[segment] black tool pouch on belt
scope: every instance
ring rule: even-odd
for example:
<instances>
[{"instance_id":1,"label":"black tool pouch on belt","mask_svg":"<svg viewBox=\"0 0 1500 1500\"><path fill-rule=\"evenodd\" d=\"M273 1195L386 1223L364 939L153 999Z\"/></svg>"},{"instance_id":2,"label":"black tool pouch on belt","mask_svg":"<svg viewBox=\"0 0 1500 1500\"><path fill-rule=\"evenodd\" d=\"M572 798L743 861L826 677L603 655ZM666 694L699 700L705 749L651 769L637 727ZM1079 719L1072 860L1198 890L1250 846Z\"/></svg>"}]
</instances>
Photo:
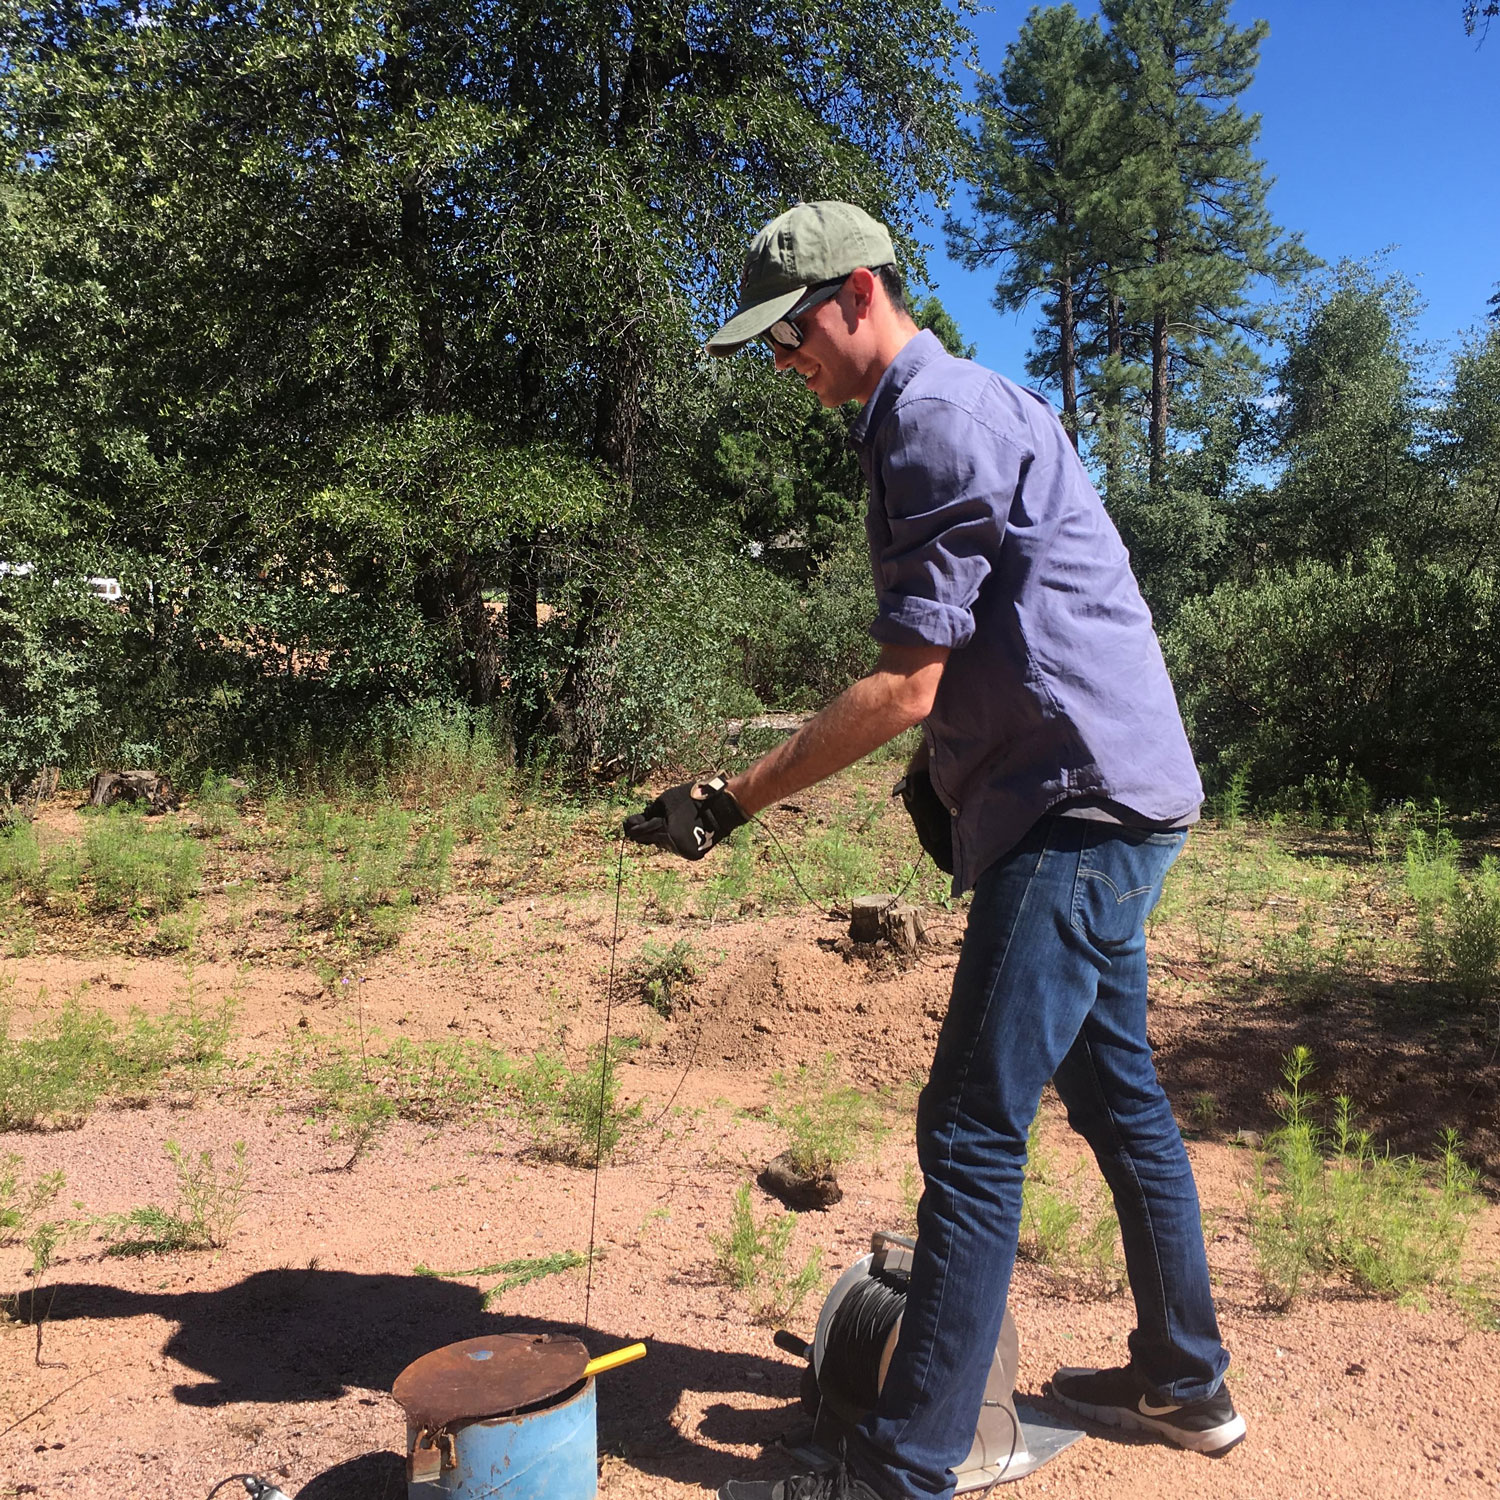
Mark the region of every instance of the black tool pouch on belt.
<instances>
[{"instance_id":1,"label":"black tool pouch on belt","mask_svg":"<svg viewBox=\"0 0 1500 1500\"><path fill-rule=\"evenodd\" d=\"M900 796L913 824L921 846L940 870L951 875L954 868L952 841L952 821L950 813L936 794L927 769L909 771L892 793Z\"/></svg>"}]
</instances>

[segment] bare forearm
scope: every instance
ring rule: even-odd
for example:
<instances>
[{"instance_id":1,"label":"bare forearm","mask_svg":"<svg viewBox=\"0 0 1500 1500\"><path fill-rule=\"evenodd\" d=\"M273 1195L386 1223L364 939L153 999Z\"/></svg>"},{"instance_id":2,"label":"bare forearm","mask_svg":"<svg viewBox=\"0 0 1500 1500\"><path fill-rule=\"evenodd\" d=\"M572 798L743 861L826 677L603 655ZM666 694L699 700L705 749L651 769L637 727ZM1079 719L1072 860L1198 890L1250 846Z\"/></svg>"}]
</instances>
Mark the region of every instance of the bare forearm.
<instances>
[{"instance_id":1,"label":"bare forearm","mask_svg":"<svg viewBox=\"0 0 1500 1500\"><path fill-rule=\"evenodd\" d=\"M835 774L919 722L929 713L947 653L936 648L885 648L874 672L851 686L783 744L729 782L729 789L745 813L754 814L779 800Z\"/></svg>"}]
</instances>

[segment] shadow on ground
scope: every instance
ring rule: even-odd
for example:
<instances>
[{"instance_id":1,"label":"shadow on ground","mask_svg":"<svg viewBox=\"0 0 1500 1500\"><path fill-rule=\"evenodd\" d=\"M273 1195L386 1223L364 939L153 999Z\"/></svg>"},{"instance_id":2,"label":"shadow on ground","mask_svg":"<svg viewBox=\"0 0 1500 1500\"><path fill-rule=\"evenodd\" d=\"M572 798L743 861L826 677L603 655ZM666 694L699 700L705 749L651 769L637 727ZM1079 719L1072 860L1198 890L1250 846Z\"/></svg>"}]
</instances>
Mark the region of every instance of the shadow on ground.
<instances>
[{"instance_id":1,"label":"shadow on ground","mask_svg":"<svg viewBox=\"0 0 1500 1500\"><path fill-rule=\"evenodd\" d=\"M404 1366L434 1348L462 1339L511 1331L566 1334L581 1338L595 1355L624 1340L566 1324L486 1312L475 1288L427 1277L291 1268L259 1271L220 1291L145 1294L89 1282L60 1283L52 1305L52 1322L155 1316L178 1325L161 1352L205 1378L173 1388L177 1401L190 1406L335 1400L356 1388L388 1391ZM747 1466L678 1432L671 1419L684 1390L723 1394L726 1399L711 1406L705 1433L720 1440L767 1446L804 1422L797 1401L801 1366L782 1357L723 1353L682 1343L652 1340L648 1358L612 1372L600 1397L600 1450L622 1454L638 1471L713 1487ZM337 1465L303 1487L298 1500L374 1500L405 1495L402 1459L376 1451ZM735 1398L750 1393L783 1399L774 1409L748 1408ZM747 1471L785 1472L774 1452Z\"/></svg>"},{"instance_id":2,"label":"shadow on ground","mask_svg":"<svg viewBox=\"0 0 1500 1500\"><path fill-rule=\"evenodd\" d=\"M1375 979L1339 983L1304 998L1289 997L1274 981L1247 976L1219 982L1191 1004L1171 1004L1152 1011L1150 1032L1162 1081L1184 1121L1191 1121L1197 1099L1209 1097L1216 1119L1205 1135L1227 1137L1246 1127L1265 1133L1278 1125L1273 1098L1282 1084L1282 1062L1296 1045L1308 1046L1317 1067L1308 1084L1329 1114L1335 1097L1348 1094L1363 1126L1398 1153L1431 1158L1445 1126L1457 1129L1465 1158L1480 1170L1491 1193L1500 1190L1500 1046L1494 1007L1463 1007L1442 996Z\"/></svg>"}]
</instances>

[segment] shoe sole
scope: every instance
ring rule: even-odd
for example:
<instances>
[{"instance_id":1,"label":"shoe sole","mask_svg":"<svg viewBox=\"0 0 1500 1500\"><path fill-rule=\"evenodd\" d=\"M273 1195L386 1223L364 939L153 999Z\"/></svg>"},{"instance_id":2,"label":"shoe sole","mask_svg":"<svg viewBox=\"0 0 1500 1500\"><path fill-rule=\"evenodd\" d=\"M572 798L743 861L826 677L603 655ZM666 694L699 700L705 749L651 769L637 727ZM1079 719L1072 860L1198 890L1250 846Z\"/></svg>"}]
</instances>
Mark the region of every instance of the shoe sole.
<instances>
[{"instance_id":1,"label":"shoe sole","mask_svg":"<svg viewBox=\"0 0 1500 1500\"><path fill-rule=\"evenodd\" d=\"M1051 1388L1052 1397L1068 1409L1105 1426L1145 1432L1162 1437L1184 1449L1210 1456L1225 1454L1245 1438L1247 1430L1244 1418L1236 1413L1230 1421L1201 1431L1186 1430L1167 1421L1153 1418L1127 1407L1097 1405L1068 1397L1057 1390L1054 1378ZM1093 1370L1058 1370L1057 1376L1094 1374Z\"/></svg>"}]
</instances>

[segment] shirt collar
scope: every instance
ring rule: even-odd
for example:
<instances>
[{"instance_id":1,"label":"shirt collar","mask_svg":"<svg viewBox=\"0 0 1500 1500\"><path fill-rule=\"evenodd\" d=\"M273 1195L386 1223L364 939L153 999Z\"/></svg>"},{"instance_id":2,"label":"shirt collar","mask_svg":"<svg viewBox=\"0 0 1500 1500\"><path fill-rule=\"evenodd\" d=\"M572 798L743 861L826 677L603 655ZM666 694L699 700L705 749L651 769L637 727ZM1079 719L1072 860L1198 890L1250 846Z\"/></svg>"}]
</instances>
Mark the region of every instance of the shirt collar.
<instances>
[{"instance_id":1,"label":"shirt collar","mask_svg":"<svg viewBox=\"0 0 1500 1500\"><path fill-rule=\"evenodd\" d=\"M864 449L872 442L881 423L905 387L920 370L946 352L939 339L929 330L922 330L901 349L883 372L872 396L850 430L850 443L857 448Z\"/></svg>"}]
</instances>

